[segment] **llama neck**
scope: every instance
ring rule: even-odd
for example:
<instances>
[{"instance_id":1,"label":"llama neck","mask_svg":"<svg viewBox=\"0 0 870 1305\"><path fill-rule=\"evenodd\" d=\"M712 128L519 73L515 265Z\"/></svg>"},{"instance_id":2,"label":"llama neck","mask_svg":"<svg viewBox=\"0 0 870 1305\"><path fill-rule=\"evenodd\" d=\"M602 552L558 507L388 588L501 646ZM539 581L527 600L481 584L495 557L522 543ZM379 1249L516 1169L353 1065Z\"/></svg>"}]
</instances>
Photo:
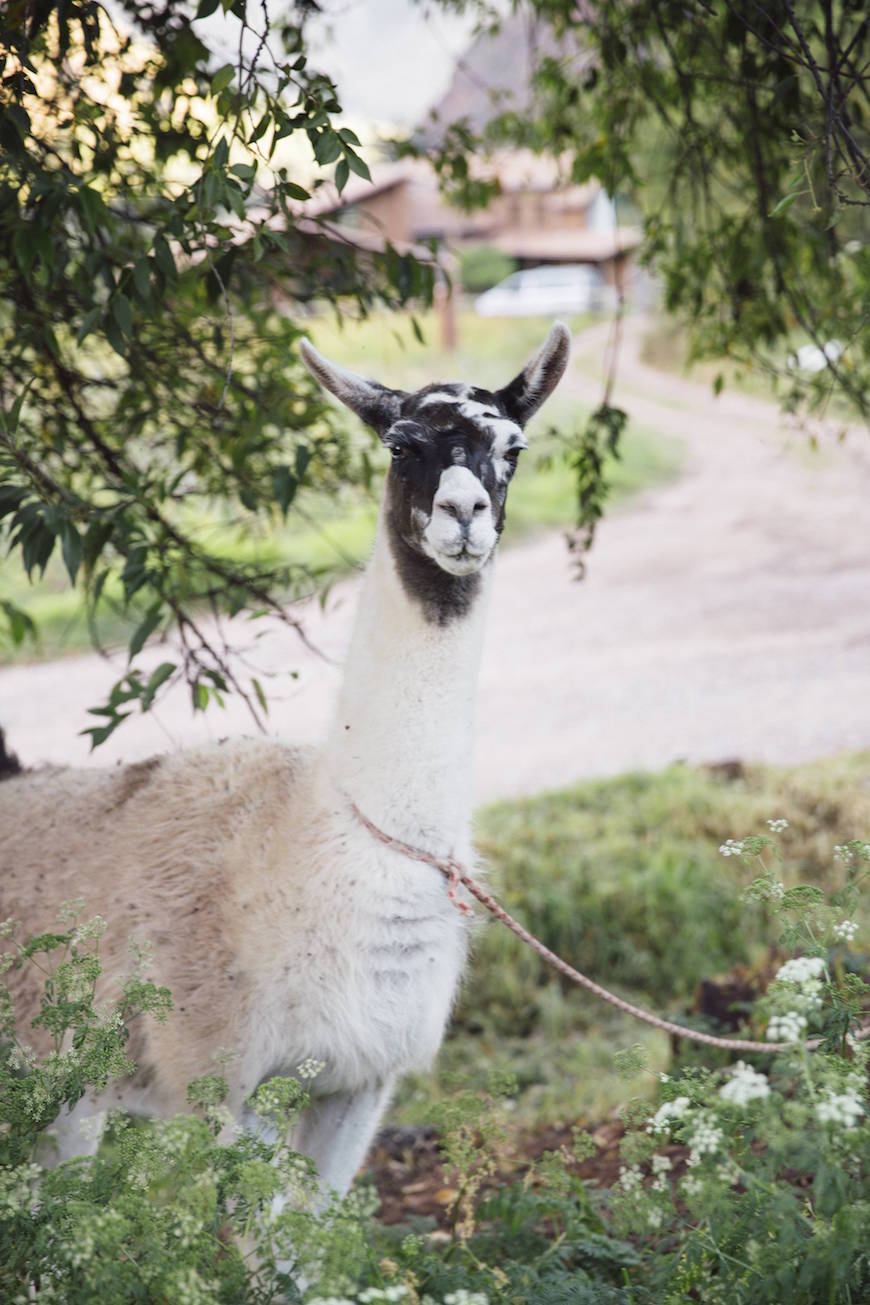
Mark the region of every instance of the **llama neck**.
<instances>
[{"instance_id":1,"label":"llama neck","mask_svg":"<svg viewBox=\"0 0 870 1305\"><path fill-rule=\"evenodd\" d=\"M323 756L329 778L384 832L437 854L468 855L472 786L474 712L478 671L492 566L491 562L475 580L467 610L442 624L427 618L423 605L408 593L398 572L382 510L373 557L363 585L338 708Z\"/></svg>"}]
</instances>

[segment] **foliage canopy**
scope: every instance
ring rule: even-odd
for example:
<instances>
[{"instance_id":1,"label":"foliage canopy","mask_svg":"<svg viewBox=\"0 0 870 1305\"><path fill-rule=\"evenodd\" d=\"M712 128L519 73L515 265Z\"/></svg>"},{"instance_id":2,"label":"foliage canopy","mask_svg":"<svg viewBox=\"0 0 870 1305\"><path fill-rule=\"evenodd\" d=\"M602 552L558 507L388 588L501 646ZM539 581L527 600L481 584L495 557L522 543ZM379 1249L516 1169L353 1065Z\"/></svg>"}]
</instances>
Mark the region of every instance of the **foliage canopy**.
<instances>
[{"instance_id":1,"label":"foliage canopy","mask_svg":"<svg viewBox=\"0 0 870 1305\"><path fill-rule=\"evenodd\" d=\"M136 705L146 710L173 679L186 679L196 709L233 688L258 716L266 707L259 681L238 666L204 614L268 613L293 623L280 600L312 591L322 578L304 566L277 565L252 547L242 562L227 555L216 526L255 530L270 518L296 510L299 489L369 481L369 459L296 362L297 319L312 298L358 309L431 302L434 266L391 248L363 250L301 214L300 206L327 175L342 189L353 173L368 176L355 133L342 124L335 84L308 63L305 1L284 9L238 0L101 5L97 0L10 0L0 15L0 527L29 574L40 575L56 550L87 601L97 642L101 605L113 604L134 615L129 667L90 733L99 744ZM866 238L870 194L870 26L862 0L717 0L713 3L650 0L579 7L567 0L524 0L516 5L550 34L538 47L532 106L521 114L498 103L480 138L460 119L430 151L444 189L461 204L486 203L494 186L470 164L473 152L507 142L557 154L575 182L595 177L644 219L646 255L663 279L666 307L689 324L693 354L760 366L779 379L787 407L866 419L870 413L870 248ZM602 401L574 446L581 554L604 507L603 452L617 449L626 418L611 402L612 374ZM150 635L175 627L179 650L145 676L135 661ZM0 592L0 625L16 643L34 632L31 617ZM794 346L815 343L821 370L805 373L788 362ZM483 25L500 21L482 0L441 0L444 7L477 10Z\"/></svg>"},{"instance_id":2,"label":"foliage canopy","mask_svg":"<svg viewBox=\"0 0 870 1305\"><path fill-rule=\"evenodd\" d=\"M533 100L522 112L496 106L478 145L513 143L556 154L574 182L597 177L611 194L628 200L644 220L646 258L663 278L665 306L689 324L693 354L759 366L780 379L786 407L824 413L835 397L835 412L866 420L870 413L870 26L863 0L636 0L577 6L572 0L526 0L520 7L539 21ZM440 172L469 203L479 198L482 178L468 179L467 155L475 143L467 122L448 124L435 155ZM802 373L787 361L795 339L823 347L834 339L844 348L813 374ZM457 5L487 14L490 7L473 0Z\"/></svg>"},{"instance_id":3,"label":"foliage canopy","mask_svg":"<svg viewBox=\"0 0 870 1305\"><path fill-rule=\"evenodd\" d=\"M0 513L8 540L30 574L42 572L56 546L95 614L101 597L132 609L139 619L130 643L131 661L159 626L176 626L182 655L145 678L134 669L118 684L92 733L95 744L107 736L136 701L146 710L167 681L184 676L198 709L230 687L243 694L256 715L265 705L258 681L239 682L222 647L201 621L200 612L266 611L288 621L278 597L311 590L317 579L304 569L226 560L214 538L215 517L241 526L290 509L302 484L329 489L369 474L367 460L295 357L299 329L282 308L289 302L352 296L363 313L376 300L391 306L432 297L432 267L387 247L361 258L353 245L330 240L297 213L327 165L341 188L352 172L368 176L354 132L333 122L340 110L333 81L307 64L301 10L272 23L266 5L249 21L244 0L223 7L235 50L230 62L210 48L186 4L143 5L126 0L109 12L95 0L7 5L0 16L0 329L4 362L0 388ZM13 639L24 638L31 622L9 601L2 604ZM217 0L201 0L197 21L218 10Z\"/></svg>"}]
</instances>

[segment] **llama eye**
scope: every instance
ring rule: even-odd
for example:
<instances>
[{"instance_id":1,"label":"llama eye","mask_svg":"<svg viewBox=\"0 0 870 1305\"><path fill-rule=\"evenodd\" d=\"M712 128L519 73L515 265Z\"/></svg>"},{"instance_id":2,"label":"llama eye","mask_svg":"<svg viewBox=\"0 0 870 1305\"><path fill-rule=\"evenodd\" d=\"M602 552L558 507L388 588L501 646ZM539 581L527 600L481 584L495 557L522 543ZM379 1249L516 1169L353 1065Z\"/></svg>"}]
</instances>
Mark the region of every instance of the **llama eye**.
<instances>
[{"instance_id":1,"label":"llama eye","mask_svg":"<svg viewBox=\"0 0 870 1305\"><path fill-rule=\"evenodd\" d=\"M504 452L503 457L512 467L517 466L519 455L522 450L518 447L508 449Z\"/></svg>"}]
</instances>

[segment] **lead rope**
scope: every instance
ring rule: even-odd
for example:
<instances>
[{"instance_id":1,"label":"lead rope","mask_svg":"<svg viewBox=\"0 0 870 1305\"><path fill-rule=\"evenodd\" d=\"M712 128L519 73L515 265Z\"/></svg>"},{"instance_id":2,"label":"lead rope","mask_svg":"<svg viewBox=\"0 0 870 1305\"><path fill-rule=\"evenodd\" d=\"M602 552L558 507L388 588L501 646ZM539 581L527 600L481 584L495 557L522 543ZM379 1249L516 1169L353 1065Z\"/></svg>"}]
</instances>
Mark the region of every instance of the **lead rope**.
<instances>
[{"instance_id":1,"label":"lead rope","mask_svg":"<svg viewBox=\"0 0 870 1305\"><path fill-rule=\"evenodd\" d=\"M554 953L530 933L472 878L462 863L453 857L439 858L386 834L364 815L352 800L350 805L357 818L376 840L410 858L437 868L447 878L449 899L463 915L469 915L473 908L458 897L456 891L459 884L465 887L486 909L556 970L603 1001L645 1023L679 1037L703 1044L733 1051L760 1052L781 1052L794 1049L795 1043L780 1043L719 1037L686 1027L662 1018L619 997L578 971ZM816 1038L804 1042L806 1049L816 1049L823 1039ZM858 1036L867 1037L870 1029L864 1028Z\"/></svg>"}]
</instances>

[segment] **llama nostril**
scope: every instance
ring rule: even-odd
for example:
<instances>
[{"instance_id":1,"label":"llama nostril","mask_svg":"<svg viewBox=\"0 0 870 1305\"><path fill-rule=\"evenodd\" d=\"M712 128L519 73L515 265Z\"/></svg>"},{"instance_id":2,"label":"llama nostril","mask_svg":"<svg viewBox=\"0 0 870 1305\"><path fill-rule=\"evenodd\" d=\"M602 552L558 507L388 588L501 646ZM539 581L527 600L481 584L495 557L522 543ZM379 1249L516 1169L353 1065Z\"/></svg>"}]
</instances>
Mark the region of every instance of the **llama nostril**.
<instances>
[{"instance_id":1,"label":"llama nostril","mask_svg":"<svg viewBox=\"0 0 870 1305\"><path fill-rule=\"evenodd\" d=\"M473 510L474 514L478 514L486 510L488 503L484 500L478 500L474 505Z\"/></svg>"}]
</instances>

